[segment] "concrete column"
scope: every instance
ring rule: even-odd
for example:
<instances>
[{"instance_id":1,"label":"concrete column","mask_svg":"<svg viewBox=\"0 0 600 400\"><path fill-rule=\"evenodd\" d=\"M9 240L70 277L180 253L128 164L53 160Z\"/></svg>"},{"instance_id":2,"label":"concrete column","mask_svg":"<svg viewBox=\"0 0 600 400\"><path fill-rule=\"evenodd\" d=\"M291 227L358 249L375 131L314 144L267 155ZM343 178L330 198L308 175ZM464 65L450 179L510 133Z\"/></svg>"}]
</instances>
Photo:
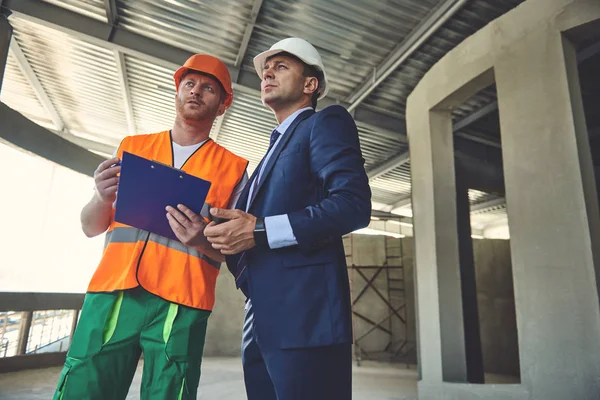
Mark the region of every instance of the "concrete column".
<instances>
[{"instance_id":1,"label":"concrete column","mask_svg":"<svg viewBox=\"0 0 600 400\"><path fill-rule=\"evenodd\" d=\"M471 237L470 204L467 187L461 174L457 173L456 180L457 228L458 232L459 252L462 298L464 332L465 336L465 345L467 376L468 383L485 383L484 373L477 296L476 273L473 250L473 242Z\"/></svg>"},{"instance_id":2,"label":"concrete column","mask_svg":"<svg viewBox=\"0 0 600 400\"><path fill-rule=\"evenodd\" d=\"M13 29L9 23L6 15L0 13L0 93L1 93L3 78L7 59L8 55L9 47Z\"/></svg>"},{"instance_id":3,"label":"concrete column","mask_svg":"<svg viewBox=\"0 0 600 400\"><path fill-rule=\"evenodd\" d=\"M600 317L597 282L599 231L598 205L577 72L575 50L559 31L548 24L514 42L496 62L495 68L501 124L507 204L510 230L520 354L521 380L530 391L531 399L557 400L572 399L597 399L600 389Z\"/></svg>"},{"instance_id":4,"label":"concrete column","mask_svg":"<svg viewBox=\"0 0 600 400\"><path fill-rule=\"evenodd\" d=\"M418 136L419 140L411 141L411 148L413 212L414 220L419 222L415 227L416 287L419 322L419 358L422 380L430 382L467 382L459 260L457 228L455 175L451 112L446 111L430 111L427 118L408 120L409 137Z\"/></svg>"},{"instance_id":5,"label":"concrete column","mask_svg":"<svg viewBox=\"0 0 600 400\"><path fill-rule=\"evenodd\" d=\"M19 338L16 355L22 355L26 354L27 344L28 344L29 334L31 329L33 312L29 311L27 312L22 312L21 320L21 324L19 334Z\"/></svg>"}]
</instances>

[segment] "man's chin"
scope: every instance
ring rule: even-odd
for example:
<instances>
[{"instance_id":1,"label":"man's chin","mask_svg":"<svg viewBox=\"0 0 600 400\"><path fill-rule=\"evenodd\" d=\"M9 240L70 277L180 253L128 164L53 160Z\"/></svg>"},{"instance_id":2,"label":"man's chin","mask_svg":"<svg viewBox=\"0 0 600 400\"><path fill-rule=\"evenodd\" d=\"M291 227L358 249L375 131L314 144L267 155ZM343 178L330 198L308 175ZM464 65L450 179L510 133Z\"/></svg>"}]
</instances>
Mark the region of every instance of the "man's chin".
<instances>
[{"instance_id":1,"label":"man's chin","mask_svg":"<svg viewBox=\"0 0 600 400\"><path fill-rule=\"evenodd\" d=\"M216 118L216 114L212 115L208 110L196 110L198 111L185 110L182 114L183 119L189 121L203 121L211 119L213 120Z\"/></svg>"},{"instance_id":2,"label":"man's chin","mask_svg":"<svg viewBox=\"0 0 600 400\"><path fill-rule=\"evenodd\" d=\"M278 102L278 98L275 96L271 96L267 94L268 95L265 95L261 96L261 98L263 105L268 106L266 107L273 108Z\"/></svg>"}]
</instances>

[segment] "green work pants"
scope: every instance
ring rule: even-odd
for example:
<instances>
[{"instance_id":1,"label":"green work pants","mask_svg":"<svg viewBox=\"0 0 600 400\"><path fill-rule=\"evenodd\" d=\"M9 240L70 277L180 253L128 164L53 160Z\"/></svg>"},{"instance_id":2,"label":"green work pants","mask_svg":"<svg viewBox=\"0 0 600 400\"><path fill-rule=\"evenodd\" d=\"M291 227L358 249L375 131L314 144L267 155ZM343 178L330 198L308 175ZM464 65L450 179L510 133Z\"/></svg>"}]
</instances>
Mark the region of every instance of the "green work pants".
<instances>
[{"instance_id":1,"label":"green work pants","mask_svg":"<svg viewBox=\"0 0 600 400\"><path fill-rule=\"evenodd\" d=\"M140 288L108 293L87 293L79 320L53 400L125 400L141 354L145 355L141 388L141 400L196 399L208 317L210 312L171 303Z\"/></svg>"}]
</instances>

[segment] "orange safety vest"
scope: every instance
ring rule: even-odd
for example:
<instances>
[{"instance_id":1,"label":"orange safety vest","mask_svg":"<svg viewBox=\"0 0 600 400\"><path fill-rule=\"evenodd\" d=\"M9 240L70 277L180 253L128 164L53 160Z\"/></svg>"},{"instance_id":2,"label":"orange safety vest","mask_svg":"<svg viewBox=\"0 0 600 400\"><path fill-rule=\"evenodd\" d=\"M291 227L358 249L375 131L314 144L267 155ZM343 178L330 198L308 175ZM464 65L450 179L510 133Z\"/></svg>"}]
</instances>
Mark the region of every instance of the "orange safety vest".
<instances>
[{"instance_id":1,"label":"orange safety vest","mask_svg":"<svg viewBox=\"0 0 600 400\"><path fill-rule=\"evenodd\" d=\"M152 293L166 300L198 309L212 310L215 300L215 288L220 266L219 262L211 259L194 248L186 246L179 242L114 221L114 207L113 214L106 238L105 247L101 261L93 276L88 288L88 292L109 292L134 288L140 286ZM227 208L236 185L240 182L246 169L248 162L244 159L235 155L209 139L185 162L181 169L190 174L212 182L205 202L212 207ZM155 134L130 136L125 138L119 147L118 158L125 151L169 165L173 165L173 157L170 131Z\"/></svg>"}]
</instances>

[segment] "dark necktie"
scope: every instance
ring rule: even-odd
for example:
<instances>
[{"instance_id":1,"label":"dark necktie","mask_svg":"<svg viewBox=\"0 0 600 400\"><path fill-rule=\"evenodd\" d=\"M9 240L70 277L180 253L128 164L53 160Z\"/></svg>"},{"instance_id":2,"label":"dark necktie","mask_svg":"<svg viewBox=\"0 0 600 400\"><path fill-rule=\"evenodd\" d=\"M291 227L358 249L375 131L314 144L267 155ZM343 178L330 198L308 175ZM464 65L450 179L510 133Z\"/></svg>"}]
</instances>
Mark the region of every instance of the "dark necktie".
<instances>
[{"instance_id":1,"label":"dark necktie","mask_svg":"<svg viewBox=\"0 0 600 400\"><path fill-rule=\"evenodd\" d=\"M257 190L261 175L261 169L265 160L266 156L267 156L281 134L276 129L271 133L269 146L263 158L257 167L257 172L251 185L251 196L250 201L246 204L251 204L254 199L256 195ZM246 293L246 288L242 285L246 279L246 275L247 273L246 269L247 265L246 260L246 252L242 252L236 266L236 271L235 278L237 287L241 287L242 290L247 297L249 293Z\"/></svg>"},{"instance_id":2,"label":"dark necktie","mask_svg":"<svg viewBox=\"0 0 600 400\"><path fill-rule=\"evenodd\" d=\"M261 169L267 155L274 145L281 134L275 129L271 133L269 146L265 155L257 167L257 173L252 183L251 192L251 196L250 200L248 204L251 204L254 199L256 195L258 186L261 176Z\"/></svg>"}]
</instances>

